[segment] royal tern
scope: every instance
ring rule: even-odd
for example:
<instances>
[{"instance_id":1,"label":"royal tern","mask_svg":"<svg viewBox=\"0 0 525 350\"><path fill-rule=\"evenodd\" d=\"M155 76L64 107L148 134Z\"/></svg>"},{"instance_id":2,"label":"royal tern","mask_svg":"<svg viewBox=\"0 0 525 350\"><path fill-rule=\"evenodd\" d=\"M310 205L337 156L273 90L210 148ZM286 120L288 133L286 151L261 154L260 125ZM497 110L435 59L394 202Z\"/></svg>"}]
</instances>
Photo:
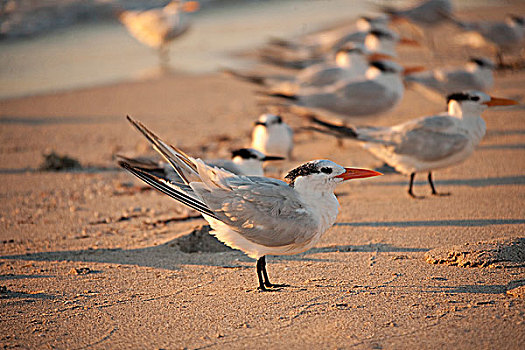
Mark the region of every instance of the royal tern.
<instances>
[{"instance_id":1,"label":"royal tern","mask_svg":"<svg viewBox=\"0 0 525 350\"><path fill-rule=\"evenodd\" d=\"M413 7L401 10L390 7L383 7L383 11L391 16L394 21L399 18L406 19L414 23L423 27L432 27L438 25L451 19L453 14L453 7L450 0L428 0L426 1L422 1Z\"/></svg>"},{"instance_id":2,"label":"royal tern","mask_svg":"<svg viewBox=\"0 0 525 350\"><path fill-rule=\"evenodd\" d=\"M254 124L252 134L251 147L263 153L283 157L290 159L292 155L293 147L293 132L289 125L284 122L281 116L270 114L262 114Z\"/></svg>"},{"instance_id":3,"label":"royal tern","mask_svg":"<svg viewBox=\"0 0 525 350\"><path fill-rule=\"evenodd\" d=\"M228 69L223 71L228 74L237 78L257 84L269 87L273 90L296 92L300 87L319 86L324 86L338 82L336 81L355 79L364 76L371 60L390 59L390 56L381 54L371 54L363 44L351 43L337 51L333 60L321 63L314 64L301 70L295 75L263 76L263 75L244 73Z\"/></svg>"},{"instance_id":4,"label":"royal tern","mask_svg":"<svg viewBox=\"0 0 525 350\"><path fill-rule=\"evenodd\" d=\"M428 172L428 179L433 195L439 195L436 191L432 179L432 171L454 165L463 161L470 156L485 134L486 126L481 114L487 107L518 104L511 100L492 97L482 92L476 91L469 91L448 96L448 112L438 115L422 117L391 127L361 127L351 128L332 124L312 116L311 120L325 128L315 130L361 141L361 146L400 172L410 176L408 194L416 199L412 189L415 173Z\"/></svg>"},{"instance_id":5,"label":"royal tern","mask_svg":"<svg viewBox=\"0 0 525 350\"><path fill-rule=\"evenodd\" d=\"M302 88L294 94L284 91L271 91L269 95L293 100L295 104L306 107L324 109L345 116L365 116L377 114L387 111L397 105L403 97L404 89L403 80L401 74L408 74L425 68L419 67L404 68L393 61L380 60L371 62L364 78L353 80L343 80L327 86Z\"/></svg>"},{"instance_id":6,"label":"royal tern","mask_svg":"<svg viewBox=\"0 0 525 350\"><path fill-rule=\"evenodd\" d=\"M258 150L251 148L242 148L231 151L231 160L223 159L219 159L205 160L207 165L223 169L237 175L256 176L264 176L263 163L268 161L283 160L283 157L275 156L267 156ZM148 172L158 177L173 181L181 181L179 177L170 164L163 161L156 161L149 158L128 158L119 155L118 157L134 167Z\"/></svg>"},{"instance_id":7,"label":"royal tern","mask_svg":"<svg viewBox=\"0 0 525 350\"><path fill-rule=\"evenodd\" d=\"M392 23L396 23L400 20L406 20L420 27L427 38L428 44L433 51L436 47L434 37L434 33L435 27L443 23L453 20L453 7L450 0L428 0L426 1L422 1L413 7L402 10L389 7L383 7L384 12L390 15Z\"/></svg>"},{"instance_id":8,"label":"royal tern","mask_svg":"<svg viewBox=\"0 0 525 350\"><path fill-rule=\"evenodd\" d=\"M384 54L371 54L363 44L351 43L339 49L335 55L335 59L333 63L319 63L306 68L299 72L293 84L301 87L316 86L323 86L332 84L342 80L346 80L355 79L364 76L369 66L369 60L387 59L392 57Z\"/></svg>"},{"instance_id":9,"label":"royal tern","mask_svg":"<svg viewBox=\"0 0 525 350\"><path fill-rule=\"evenodd\" d=\"M466 22L455 20L455 23L461 28L467 31L476 33L481 36L481 40L482 42L491 44L496 46L497 52L498 64L504 67L503 54L519 52L523 49L523 41L525 37L525 17L511 15L506 17L505 21L495 22L482 21L476 22Z\"/></svg>"},{"instance_id":10,"label":"royal tern","mask_svg":"<svg viewBox=\"0 0 525 350\"><path fill-rule=\"evenodd\" d=\"M286 177L288 183L276 179L254 176L238 176L226 171L206 165L203 161L193 158L170 146L156 136L140 123L127 118L144 135L175 169L184 183L166 181L133 166L124 161L118 162L121 166L148 184L178 201L200 212L209 223L217 239L231 247L242 251L257 261L256 267L260 290L266 291L281 286L270 283L266 269L266 255L290 255L303 252L314 246L325 231L333 225L338 213L339 204L333 192L336 186L346 180L377 176L381 174L372 170L345 168L329 160L315 160L302 165L290 171Z\"/></svg>"},{"instance_id":11,"label":"royal tern","mask_svg":"<svg viewBox=\"0 0 525 350\"><path fill-rule=\"evenodd\" d=\"M328 52L310 49L308 46L286 47L278 47L272 46L264 48L260 52L261 59L273 64L298 69L305 68L313 64L323 62L333 55L329 53L337 52L351 42L363 44L370 53L375 53L396 57L396 49L397 44L418 45L416 41L402 37L393 31L388 29L376 28L363 33L359 32L355 37L351 36L334 43Z\"/></svg>"},{"instance_id":12,"label":"royal tern","mask_svg":"<svg viewBox=\"0 0 525 350\"><path fill-rule=\"evenodd\" d=\"M360 16L353 25L339 27L307 35L295 41L283 39L272 39L269 44L272 45L293 49L303 48L313 53L326 53L334 50L338 43L345 42L353 42L364 43L364 39L369 32L376 29L390 30L388 27L390 19L388 15L381 15L377 16Z\"/></svg>"},{"instance_id":13,"label":"royal tern","mask_svg":"<svg viewBox=\"0 0 525 350\"><path fill-rule=\"evenodd\" d=\"M163 8L158 8L142 11L121 11L119 14L119 19L124 25L132 36L136 38L139 42L158 50L159 58L161 65L167 65L169 59L168 44L176 38L185 33L189 27L189 22L185 13L197 11L200 4L196 1L181 1L172 1Z\"/></svg>"},{"instance_id":14,"label":"royal tern","mask_svg":"<svg viewBox=\"0 0 525 350\"><path fill-rule=\"evenodd\" d=\"M495 66L493 62L486 58L472 58L464 67L458 68L450 68L438 69L412 74L405 77L405 81L416 84L423 87L425 92L428 90L437 93L440 99L458 91L475 90L487 92L493 87L493 78Z\"/></svg>"}]
</instances>

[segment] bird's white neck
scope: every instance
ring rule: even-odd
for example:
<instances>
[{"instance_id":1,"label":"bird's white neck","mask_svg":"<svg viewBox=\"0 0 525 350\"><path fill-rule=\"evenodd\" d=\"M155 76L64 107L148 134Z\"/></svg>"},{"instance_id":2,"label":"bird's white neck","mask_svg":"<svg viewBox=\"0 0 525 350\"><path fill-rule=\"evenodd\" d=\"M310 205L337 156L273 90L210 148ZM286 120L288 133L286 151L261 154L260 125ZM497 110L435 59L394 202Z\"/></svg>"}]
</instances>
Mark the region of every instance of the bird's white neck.
<instances>
[{"instance_id":1,"label":"bird's white neck","mask_svg":"<svg viewBox=\"0 0 525 350\"><path fill-rule=\"evenodd\" d=\"M302 178L297 178L294 184L294 188L303 202L307 205L312 214L318 221L321 232L323 232L334 224L339 210L339 203L334 193L334 191L336 184L330 181L306 181Z\"/></svg>"},{"instance_id":2,"label":"bird's white neck","mask_svg":"<svg viewBox=\"0 0 525 350\"><path fill-rule=\"evenodd\" d=\"M396 43L393 40L383 39L382 40L373 35L368 35L365 39L365 45L367 49L371 52L389 55L392 57L396 57L395 48Z\"/></svg>"},{"instance_id":3,"label":"bird's white neck","mask_svg":"<svg viewBox=\"0 0 525 350\"><path fill-rule=\"evenodd\" d=\"M371 30L372 28L370 22L362 18L361 18L356 21L356 27L357 31L362 32L367 32Z\"/></svg>"},{"instance_id":4,"label":"bird's white neck","mask_svg":"<svg viewBox=\"0 0 525 350\"><path fill-rule=\"evenodd\" d=\"M475 103L471 103L467 102L462 104L458 103L457 101L451 100L448 107L448 114L461 120L461 122L467 132L471 135L474 144L478 144L481 140L485 134L486 130L486 125L481 115L482 111L485 109L482 105Z\"/></svg>"},{"instance_id":5,"label":"bird's white neck","mask_svg":"<svg viewBox=\"0 0 525 350\"><path fill-rule=\"evenodd\" d=\"M336 57L336 63L338 67L345 68L353 72L361 74L367 70L368 65L367 61L362 54L355 54L339 53Z\"/></svg>"}]
</instances>

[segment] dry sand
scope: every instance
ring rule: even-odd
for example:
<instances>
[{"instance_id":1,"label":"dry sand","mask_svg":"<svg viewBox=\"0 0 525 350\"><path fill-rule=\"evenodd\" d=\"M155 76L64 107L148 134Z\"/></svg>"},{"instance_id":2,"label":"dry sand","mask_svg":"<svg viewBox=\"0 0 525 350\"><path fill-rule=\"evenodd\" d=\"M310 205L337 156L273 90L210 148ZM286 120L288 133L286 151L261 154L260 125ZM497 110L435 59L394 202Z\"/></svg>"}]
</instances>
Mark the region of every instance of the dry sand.
<instances>
[{"instance_id":1,"label":"dry sand","mask_svg":"<svg viewBox=\"0 0 525 350\"><path fill-rule=\"evenodd\" d=\"M230 148L246 145L252 121L265 109L257 104L254 86L217 74L194 76L178 74L147 81L112 85L46 95L0 101L0 209L0 287L0 343L6 348L146 348L150 349L207 348L413 348L520 349L525 344L524 301L525 270L522 250L525 225L525 124L523 109L491 110L484 114L489 132L473 156L462 165L435 172L438 190L452 192L452 196L411 200L406 193L407 177L395 174L341 186L338 191L342 207L336 225L326 233L315 248L298 256L269 258L269 273L275 282L286 282L292 286L270 294L256 291L255 263L240 252L222 248L198 232L183 236L205 222L170 199L150 190L115 166L114 153L133 155L154 154L146 143L124 120L128 113L191 154L206 157L226 156ZM312 158L327 158L348 166L376 167L380 162L348 140L342 150L332 138L303 132L296 135L295 160L282 165L283 171ZM384 125L443 110L443 105L428 101L410 90L399 107L388 114L365 122ZM424 257L461 253L465 243L477 244L478 249L492 249L489 262L471 268L428 263ZM498 73L493 95L524 100L524 72ZM78 159L84 169L66 172L37 172L43 153L53 151ZM458 64L465 52L443 52L435 59L422 49L405 49L400 52L404 62L441 64L446 53ZM485 9L485 15L496 18L512 10L523 13L524 6ZM414 188L417 194L430 194L422 175ZM301 121L288 114L285 119L297 128ZM467 251L478 259L484 258L475 247Z\"/></svg>"}]
</instances>

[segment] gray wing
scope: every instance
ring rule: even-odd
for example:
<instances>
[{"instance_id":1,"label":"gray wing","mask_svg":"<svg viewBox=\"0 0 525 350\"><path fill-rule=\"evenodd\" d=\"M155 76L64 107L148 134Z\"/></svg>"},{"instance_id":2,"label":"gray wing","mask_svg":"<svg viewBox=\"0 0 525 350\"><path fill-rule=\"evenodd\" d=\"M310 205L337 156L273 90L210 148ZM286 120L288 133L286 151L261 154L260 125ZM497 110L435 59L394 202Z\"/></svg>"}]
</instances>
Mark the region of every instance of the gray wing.
<instances>
[{"instance_id":1,"label":"gray wing","mask_svg":"<svg viewBox=\"0 0 525 350\"><path fill-rule=\"evenodd\" d=\"M454 70L446 70L431 72L410 76L405 79L408 81L414 81L434 90L435 90L444 95L465 90L480 89L480 85L473 74L461 69L456 69Z\"/></svg>"},{"instance_id":2,"label":"gray wing","mask_svg":"<svg viewBox=\"0 0 525 350\"><path fill-rule=\"evenodd\" d=\"M223 182L221 188L211 189L199 183L191 185L195 191L214 212L218 218L244 237L252 242L266 246L279 246L302 242L305 238L304 232L312 232L317 228L317 224L297 196L294 190L283 181L262 177L248 176L226 178Z\"/></svg>"},{"instance_id":3,"label":"gray wing","mask_svg":"<svg viewBox=\"0 0 525 350\"><path fill-rule=\"evenodd\" d=\"M451 131L455 124L451 117L443 116L433 116L416 120L405 124L403 128L393 135L392 140L394 144L393 149L395 153L411 156L422 161L436 161L450 156L462 150L468 144L469 140L467 136L458 132Z\"/></svg>"},{"instance_id":4,"label":"gray wing","mask_svg":"<svg viewBox=\"0 0 525 350\"><path fill-rule=\"evenodd\" d=\"M492 25L484 27L479 31L484 37L499 46L503 46L515 44L516 42L520 40L519 36L516 31L505 23L493 23Z\"/></svg>"},{"instance_id":5,"label":"gray wing","mask_svg":"<svg viewBox=\"0 0 525 350\"><path fill-rule=\"evenodd\" d=\"M445 76L443 82L444 89L444 93L447 94L465 90L480 89L480 85L473 74L469 72L462 70L455 70L453 71L444 72Z\"/></svg>"},{"instance_id":6,"label":"gray wing","mask_svg":"<svg viewBox=\"0 0 525 350\"><path fill-rule=\"evenodd\" d=\"M314 106L328 109L339 113L354 116L359 116L376 114L387 110L393 106L398 98L382 85L373 81L365 80L346 83L344 82L335 85L333 90L329 91L325 94L323 99L318 99L314 102Z\"/></svg>"},{"instance_id":7,"label":"gray wing","mask_svg":"<svg viewBox=\"0 0 525 350\"><path fill-rule=\"evenodd\" d=\"M303 73L298 76L297 81L299 84L303 84L305 86L322 86L332 84L338 81L344 74L344 70L336 65L321 64L310 67Z\"/></svg>"},{"instance_id":8,"label":"gray wing","mask_svg":"<svg viewBox=\"0 0 525 350\"><path fill-rule=\"evenodd\" d=\"M332 47L333 50L338 50L346 44L351 42L354 43L359 43L363 44L368 33L366 32L359 31L356 31L349 33L337 41Z\"/></svg>"}]
</instances>

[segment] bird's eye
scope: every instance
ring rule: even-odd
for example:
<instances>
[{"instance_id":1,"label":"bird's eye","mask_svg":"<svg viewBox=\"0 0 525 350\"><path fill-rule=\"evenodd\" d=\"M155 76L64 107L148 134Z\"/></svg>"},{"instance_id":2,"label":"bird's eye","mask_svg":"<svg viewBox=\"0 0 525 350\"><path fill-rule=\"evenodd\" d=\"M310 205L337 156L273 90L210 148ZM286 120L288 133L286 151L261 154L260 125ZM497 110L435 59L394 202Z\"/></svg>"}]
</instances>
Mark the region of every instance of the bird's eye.
<instances>
[{"instance_id":1,"label":"bird's eye","mask_svg":"<svg viewBox=\"0 0 525 350\"><path fill-rule=\"evenodd\" d=\"M472 101L479 101L480 98L478 96L474 96L470 98Z\"/></svg>"},{"instance_id":2,"label":"bird's eye","mask_svg":"<svg viewBox=\"0 0 525 350\"><path fill-rule=\"evenodd\" d=\"M332 173L332 169L327 167L323 167L322 169L321 167L321 172L328 174L331 174Z\"/></svg>"},{"instance_id":3,"label":"bird's eye","mask_svg":"<svg viewBox=\"0 0 525 350\"><path fill-rule=\"evenodd\" d=\"M282 118L279 116L277 116L275 120L276 120L276 124L281 124L282 122Z\"/></svg>"}]
</instances>

